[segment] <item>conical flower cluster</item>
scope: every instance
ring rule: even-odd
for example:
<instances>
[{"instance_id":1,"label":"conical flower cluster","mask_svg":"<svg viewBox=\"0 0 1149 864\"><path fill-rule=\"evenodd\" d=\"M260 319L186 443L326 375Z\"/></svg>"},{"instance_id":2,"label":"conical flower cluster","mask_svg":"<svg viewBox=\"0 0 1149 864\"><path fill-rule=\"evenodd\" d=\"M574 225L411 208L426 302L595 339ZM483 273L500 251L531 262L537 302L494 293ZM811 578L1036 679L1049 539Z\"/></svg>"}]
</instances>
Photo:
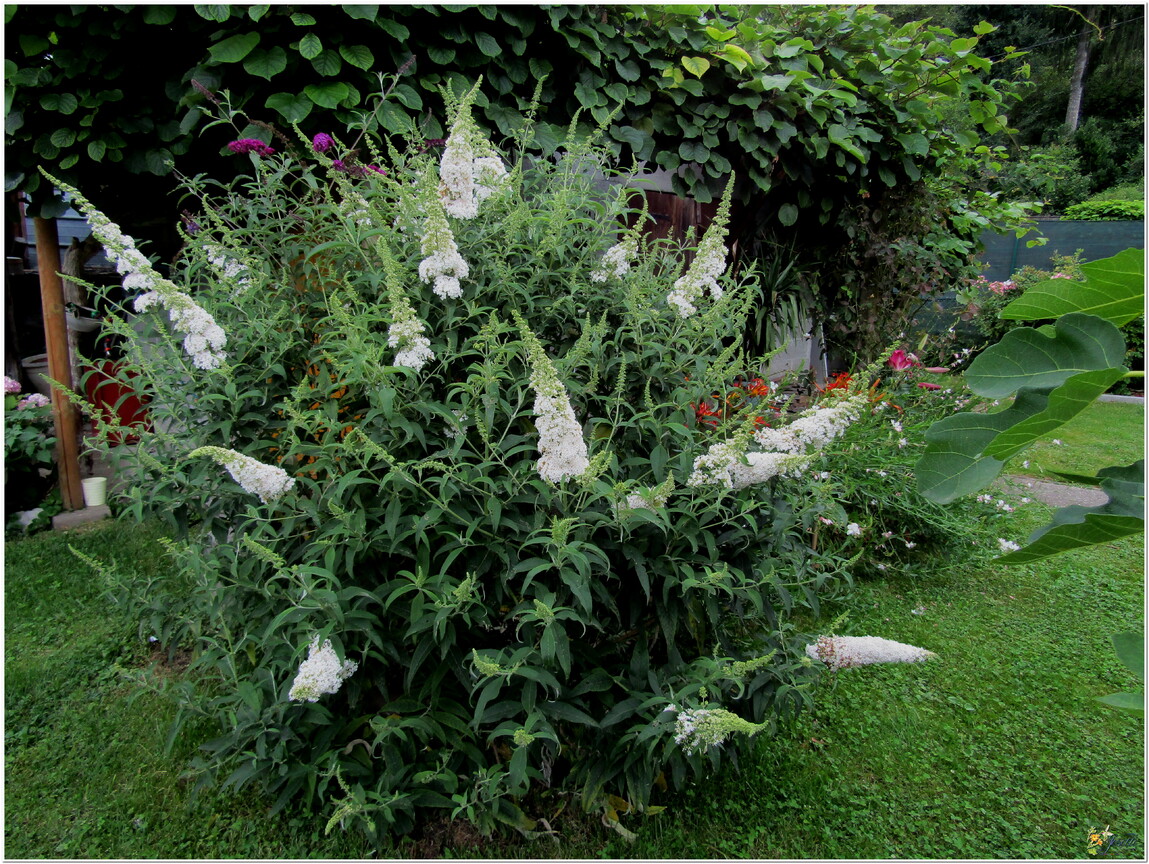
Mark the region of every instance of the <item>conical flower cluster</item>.
<instances>
[{"instance_id":1,"label":"conical flower cluster","mask_svg":"<svg viewBox=\"0 0 1149 864\"><path fill-rule=\"evenodd\" d=\"M265 503L271 503L279 499L294 486L295 482L282 468L265 464L253 458L233 450L211 446L196 449L190 453L189 457L204 455L209 457L227 469L234 480L248 493L256 495Z\"/></svg>"},{"instance_id":2,"label":"conical flower cluster","mask_svg":"<svg viewBox=\"0 0 1149 864\"><path fill-rule=\"evenodd\" d=\"M582 434L582 429L576 419L567 393L543 347L521 316L515 313L516 322L519 326L530 357L531 367L531 385L536 395L534 410L539 437L538 448L541 455L536 469L543 479L556 484L564 480L582 475L590 466L587 447Z\"/></svg>"},{"instance_id":3,"label":"conical flower cluster","mask_svg":"<svg viewBox=\"0 0 1149 864\"><path fill-rule=\"evenodd\" d=\"M421 247L422 254L426 256L419 266L419 277L424 282L433 282L433 293L444 299L461 297L462 291L460 280L468 276L469 266L459 252L442 206L436 200L428 201L428 210L424 225Z\"/></svg>"},{"instance_id":4,"label":"conical flower cluster","mask_svg":"<svg viewBox=\"0 0 1149 864\"><path fill-rule=\"evenodd\" d=\"M666 710L676 712L675 735L675 742L684 748L688 755L719 746L733 733L740 733L752 736L766 728L766 724L756 724L746 720L731 712L724 709L679 709L672 704Z\"/></svg>"},{"instance_id":5,"label":"conical flower cluster","mask_svg":"<svg viewBox=\"0 0 1149 864\"><path fill-rule=\"evenodd\" d=\"M715 444L705 453L696 459L691 476L687 481L689 486L721 485L728 489L737 490L768 481L776 476L798 476L809 460L807 456L768 452L752 452L743 454L733 442Z\"/></svg>"},{"instance_id":6,"label":"conical flower cluster","mask_svg":"<svg viewBox=\"0 0 1149 864\"><path fill-rule=\"evenodd\" d=\"M377 242L377 250L383 262L386 282L390 301L391 323L388 332L388 345L396 350L394 365L408 367L418 371L435 356L425 332L424 324L418 317L403 289L398 266L384 240Z\"/></svg>"},{"instance_id":7,"label":"conical flower cluster","mask_svg":"<svg viewBox=\"0 0 1149 864\"><path fill-rule=\"evenodd\" d=\"M938 655L925 649L875 636L820 636L815 643L806 647L806 656L822 661L833 671L879 663L908 662L922 662Z\"/></svg>"},{"instance_id":8,"label":"conical flower cluster","mask_svg":"<svg viewBox=\"0 0 1149 864\"><path fill-rule=\"evenodd\" d=\"M469 219L477 216L479 203L494 194L506 178L507 173L502 160L474 122L471 112L471 103L478 88L478 83L460 102L440 160L440 179L439 196L447 213L459 219Z\"/></svg>"},{"instance_id":9,"label":"conical flower cluster","mask_svg":"<svg viewBox=\"0 0 1149 864\"><path fill-rule=\"evenodd\" d=\"M623 241L613 246L605 253L598 266L590 275L590 281L602 284L612 278L621 279L625 277L638 250L638 240L637 235L628 235Z\"/></svg>"},{"instance_id":10,"label":"conical flower cluster","mask_svg":"<svg viewBox=\"0 0 1149 864\"><path fill-rule=\"evenodd\" d=\"M358 669L358 664L352 661L340 662L330 640L325 640L321 647L317 635L309 647L309 657L301 664L288 695L290 700L316 702L323 695L336 694L344 681Z\"/></svg>"},{"instance_id":11,"label":"conical flower cluster","mask_svg":"<svg viewBox=\"0 0 1149 864\"><path fill-rule=\"evenodd\" d=\"M173 283L158 274L147 259L135 246L133 238L124 234L121 229L72 187L46 174L48 179L60 189L70 194L73 203L86 217L93 234L102 244L109 259L114 262L118 273L124 277L123 285L126 290L144 292L133 302L136 312L143 312L156 304L168 308L170 321L175 329L185 334L184 349L191 356L196 367L205 370L219 368L226 356L222 350L226 343L226 335L210 314Z\"/></svg>"},{"instance_id":12,"label":"conical flower cluster","mask_svg":"<svg viewBox=\"0 0 1149 864\"><path fill-rule=\"evenodd\" d=\"M726 255L728 251L724 244L729 215L733 180L730 180L725 191L716 216L706 231L693 260L686 273L676 281L667 297L668 304L675 308L680 317L686 318L697 313L697 304L707 290L715 302L723 297L723 290L717 279L726 271Z\"/></svg>"},{"instance_id":13,"label":"conical flower cluster","mask_svg":"<svg viewBox=\"0 0 1149 864\"><path fill-rule=\"evenodd\" d=\"M808 447L821 448L842 434L860 414L868 401L866 394L858 394L837 400L833 405L820 405L801 415L787 426L776 429L767 427L760 428L754 436L757 443L765 449L790 453L805 453Z\"/></svg>"}]
</instances>

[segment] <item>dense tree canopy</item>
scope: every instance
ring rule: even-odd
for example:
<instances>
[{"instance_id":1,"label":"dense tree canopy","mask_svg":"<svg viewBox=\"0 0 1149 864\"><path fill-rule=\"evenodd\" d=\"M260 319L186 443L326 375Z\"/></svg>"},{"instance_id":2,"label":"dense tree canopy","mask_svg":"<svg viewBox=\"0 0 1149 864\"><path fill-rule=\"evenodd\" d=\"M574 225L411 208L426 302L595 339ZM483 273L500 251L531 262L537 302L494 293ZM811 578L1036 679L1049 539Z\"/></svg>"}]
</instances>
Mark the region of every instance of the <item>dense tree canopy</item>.
<instances>
[{"instance_id":1,"label":"dense tree canopy","mask_svg":"<svg viewBox=\"0 0 1149 864\"><path fill-rule=\"evenodd\" d=\"M129 226L157 213L156 184L139 184L139 177L162 178L172 170L227 175L227 132L205 127L204 100L222 93L243 116L242 136L288 142L294 122L308 135L349 124L387 135L437 140L444 134L439 87L460 91L482 75L477 115L499 140L522 126L538 96L534 141L545 154L560 146L569 117L578 110L583 131L602 125L621 161L638 160L670 171L676 192L709 202L732 171L738 176L744 247L760 250L801 241L806 285L824 308L886 292L893 272L903 298L938 287L968 261L983 225L1012 218L969 185L979 166L993 158L979 136L1003 130L1010 85L995 79L993 64L974 52L991 27L978 24L967 37L921 21L897 24L873 8L685 6L193 6L35 6L7 7L7 188L29 192L35 212L58 212L36 169L41 164L98 198ZM905 256L878 252L902 240L915 247Z\"/></svg>"}]
</instances>

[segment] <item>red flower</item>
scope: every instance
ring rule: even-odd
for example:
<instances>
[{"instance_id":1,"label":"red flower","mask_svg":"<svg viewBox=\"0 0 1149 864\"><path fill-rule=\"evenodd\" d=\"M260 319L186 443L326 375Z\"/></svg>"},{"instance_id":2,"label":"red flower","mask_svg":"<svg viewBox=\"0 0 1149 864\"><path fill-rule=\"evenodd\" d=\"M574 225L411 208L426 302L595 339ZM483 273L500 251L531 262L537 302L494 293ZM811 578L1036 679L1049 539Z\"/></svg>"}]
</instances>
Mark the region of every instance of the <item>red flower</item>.
<instances>
[{"instance_id":1,"label":"red flower","mask_svg":"<svg viewBox=\"0 0 1149 864\"><path fill-rule=\"evenodd\" d=\"M691 407L695 408L696 414L696 419L699 424L709 424L713 427L717 426L719 417L721 418L721 412L711 408L707 402L696 406L693 402Z\"/></svg>"},{"instance_id":2,"label":"red flower","mask_svg":"<svg viewBox=\"0 0 1149 864\"><path fill-rule=\"evenodd\" d=\"M740 386L750 395L757 397L769 396L771 392L769 385L764 382L762 378L754 378Z\"/></svg>"}]
</instances>

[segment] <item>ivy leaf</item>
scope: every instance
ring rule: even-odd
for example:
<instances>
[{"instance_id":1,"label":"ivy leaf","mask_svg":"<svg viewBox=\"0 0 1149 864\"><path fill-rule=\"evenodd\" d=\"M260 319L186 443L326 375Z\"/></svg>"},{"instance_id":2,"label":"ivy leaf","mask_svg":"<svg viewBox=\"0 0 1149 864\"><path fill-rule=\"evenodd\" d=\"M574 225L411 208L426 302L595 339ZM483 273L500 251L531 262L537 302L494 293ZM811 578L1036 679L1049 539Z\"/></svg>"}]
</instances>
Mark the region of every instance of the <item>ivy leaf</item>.
<instances>
[{"instance_id":1,"label":"ivy leaf","mask_svg":"<svg viewBox=\"0 0 1149 864\"><path fill-rule=\"evenodd\" d=\"M296 26L310 26L316 24L316 19L311 15L306 13L296 12L291 15L291 22Z\"/></svg>"},{"instance_id":2,"label":"ivy leaf","mask_svg":"<svg viewBox=\"0 0 1149 864\"><path fill-rule=\"evenodd\" d=\"M374 64L374 57L370 49L363 45L341 45L339 48L340 55L351 65L364 70L370 70Z\"/></svg>"},{"instance_id":3,"label":"ivy leaf","mask_svg":"<svg viewBox=\"0 0 1149 864\"><path fill-rule=\"evenodd\" d=\"M101 161L106 153L107 147L106 143L102 140L95 140L88 143L87 148L87 152L90 159L97 162Z\"/></svg>"},{"instance_id":4,"label":"ivy leaf","mask_svg":"<svg viewBox=\"0 0 1149 864\"><path fill-rule=\"evenodd\" d=\"M1114 256L1083 265L1084 282L1064 279L1053 279L1033 285L1020 297L1002 310L999 317L1014 320L1038 320L1055 317L1071 312L1081 312L1097 316L1119 327L1143 314L1144 292L1144 251L1137 249L1127 249Z\"/></svg>"},{"instance_id":5,"label":"ivy leaf","mask_svg":"<svg viewBox=\"0 0 1149 864\"><path fill-rule=\"evenodd\" d=\"M316 72L322 76L327 77L333 77L339 74L342 67L342 62L337 53L333 50L328 49L321 52L317 57L312 60L312 65Z\"/></svg>"},{"instance_id":6,"label":"ivy leaf","mask_svg":"<svg viewBox=\"0 0 1149 864\"><path fill-rule=\"evenodd\" d=\"M742 72L753 63L752 56L739 46L732 44L726 44L718 55L734 66L738 72Z\"/></svg>"},{"instance_id":7,"label":"ivy leaf","mask_svg":"<svg viewBox=\"0 0 1149 864\"><path fill-rule=\"evenodd\" d=\"M172 159L172 153L168 150L163 148L150 150L146 153L144 159L146 167L149 172L158 176L163 176L171 172L172 166L168 164Z\"/></svg>"},{"instance_id":8,"label":"ivy leaf","mask_svg":"<svg viewBox=\"0 0 1149 864\"><path fill-rule=\"evenodd\" d=\"M929 148L928 142L924 135L919 132L900 134L894 136L895 140L901 143L906 152L912 155L924 156L928 154Z\"/></svg>"},{"instance_id":9,"label":"ivy leaf","mask_svg":"<svg viewBox=\"0 0 1149 864\"><path fill-rule=\"evenodd\" d=\"M796 79L788 75L765 74L758 77L758 81L761 85L763 90L774 90L783 91Z\"/></svg>"},{"instance_id":10,"label":"ivy leaf","mask_svg":"<svg viewBox=\"0 0 1149 864\"><path fill-rule=\"evenodd\" d=\"M689 72L699 78L703 76L710 67L709 61L701 57L684 57L681 61L683 67Z\"/></svg>"},{"instance_id":11,"label":"ivy leaf","mask_svg":"<svg viewBox=\"0 0 1149 864\"><path fill-rule=\"evenodd\" d=\"M316 85L308 85L304 88L304 92L315 104L325 108L333 109L338 107L339 103L348 97L350 91L347 85L342 82L334 81Z\"/></svg>"},{"instance_id":12,"label":"ivy leaf","mask_svg":"<svg viewBox=\"0 0 1149 864\"><path fill-rule=\"evenodd\" d=\"M252 53L244 62L244 68L248 73L269 80L287 67L287 55L283 48L278 46L274 46L267 50L259 49Z\"/></svg>"},{"instance_id":13,"label":"ivy leaf","mask_svg":"<svg viewBox=\"0 0 1149 864\"><path fill-rule=\"evenodd\" d=\"M50 44L48 40L38 35L26 34L21 34L18 41L24 56L27 57L38 54L50 48Z\"/></svg>"},{"instance_id":14,"label":"ivy leaf","mask_svg":"<svg viewBox=\"0 0 1149 864\"><path fill-rule=\"evenodd\" d=\"M799 213L798 207L790 202L781 206L778 211L778 218L782 225L789 227L796 223Z\"/></svg>"},{"instance_id":15,"label":"ivy leaf","mask_svg":"<svg viewBox=\"0 0 1149 864\"><path fill-rule=\"evenodd\" d=\"M318 36L313 33L307 33L300 41L298 45L298 49L300 53L305 59L312 60L319 56L323 50L321 41Z\"/></svg>"},{"instance_id":16,"label":"ivy leaf","mask_svg":"<svg viewBox=\"0 0 1149 864\"><path fill-rule=\"evenodd\" d=\"M612 136L617 140L629 144L636 157L641 160L649 159L654 147L654 141L652 136L634 127L635 126L612 126L610 130Z\"/></svg>"},{"instance_id":17,"label":"ivy leaf","mask_svg":"<svg viewBox=\"0 0 1149 864\"><path fill-rule=\"evenodd\" d=\"M389 101L383 101L376 111L376 116L380 124L384 129L393 134L403 134L409 131L411 127L410 117L400 107Z\"/></svg>"},{"instance_id":18,"label":"ivy leaf","mask_svg":"<svg viewBox=\"0 0 1149 864\"><path fill-rule=\"evenodd\" d=\"M282 116L287 123L300 123L306 118L313 108L313 101L306 96L287 93L278 93L269 97L264 103L266 107L276 111Z\"/></svg>"},{"instance_id":19,"label":"ivy leaf","mask_svg":"<svg viewBox=\"0 0 1149 864\"><path fill-rule=\"evenodd\" d=\"M71 93L51 93L43 95L40 99L40 106L46 110L53 110L67 115L73 113L79 105L77 98Z\"/></svg>"},{"instance_id":20,"label":"ivy leaf","mask_svg":"<svg viewBox=\"0 0 1149 864\"><path fill-rule=\"evenodd\" d=\"M269 11L270 7L269 5L257 5L248 7L248 16L253 22L257 22Z\"/></svg>"},{"instance_id":21,"label":"ivy leaf","mask_svg":"<svg viewBox=\"0 0 1149 864\"><path fill-rule=\"evenodd\" d=\"M260 35L256 33L248 33L233 36L209 47L209 52L213 60L218 63L230 63L242 61L256 46L260 40Z\"/></svg>"},{"instance_id":22,"label":"ivy leaf","mask_svg":"<svg viewBox=\"0 0 1149 864\"><path fill-rule=\"evenodd\" d=\"M1101 482L1101 489L1110 496L1106 504L1090 508L1075 505L1057 510L1049 525L1040 528L1031 535L1026 546L997 559L1003 563L1026 563L1042 559L1067 551L1141 533L1144 528L1144 459L1127 466L1106 468L1098 472Z\"/></svg>"}]
</instances>

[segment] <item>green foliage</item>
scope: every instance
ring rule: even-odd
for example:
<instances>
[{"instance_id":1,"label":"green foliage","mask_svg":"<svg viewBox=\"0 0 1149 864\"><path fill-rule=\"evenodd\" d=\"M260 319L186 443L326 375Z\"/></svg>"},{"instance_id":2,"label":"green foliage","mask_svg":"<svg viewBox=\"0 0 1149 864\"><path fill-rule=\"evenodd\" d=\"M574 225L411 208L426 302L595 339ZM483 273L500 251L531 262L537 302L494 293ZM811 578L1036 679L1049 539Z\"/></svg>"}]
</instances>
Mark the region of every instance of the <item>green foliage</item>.
<instances>
[{"instance_id":1,"label":"green foliage","mask_svg":"<svg viewBox=\"0 0 1149 864\"><path fill-rule=\"evenodd\" d=\"M1039 201L1046 205L1047 211L1057 213L1085 199L1092 188L1091 178L1082 168L1080 158L1075 149L1067 144L1056 143L1047 146L1025 148L1017 157L1004 162L1001 171L993 177L992 187L1008 200Z\"/></svg>"},{"instance_id":2,"label":"green foliage","mask_svg":"<svg viewBox=\"0 0 1149 864\"><path fill-rule=\"evenodd\" d=\"M1144 683L1144 637L1137 633L1118 633L1111 637L1117 657L1128 670ZM1144 694L1121 692L1098 697L1097 700L1120 710L1144 716Z\"/></svg>"},{"instance_id":3,"label":"green foliage","mask_svg":"<svg viewBox=\"0 0 1149 864\"><path fill-rule=\"evenodd\" d=\"M1087 201L1145 201L1145 187L1144 182L1118 184L1103 190L1090 197Z\"/></svg>"},{"instance_id":4,"label":"green foliage","mask_svg":"<svg viewBox=\"0 0 1149 864\"><path fill-rule=\"evenodd\" d=\"M738 758L743 737L705 753L682 747L669 706L729 708L770 734L810 702L815 674L793 617L839 588L868 550L851 532L818 533L825 507L852 521L829 483L815 497L803 479L775 477L738 489L693 479L700 460L722 443L745 449L757 423L786 424L785 406L745 396L762 360L741 352L741 326L757 287L744 278L721 276L727 199L697 249L641 237L643 213L628 206L632 192L604 167L609 154L572 134L555 160L524 154L535 130L523 127L510 172L467 114L482 99L477 87L460 100L444 91L453 119L440 170L418 137L403 152L368 135L356 140L377 170L327 156L251 155L253 175L224 188L202 177L186 181L196 228L169 281L133 268L138 317L109 325L127 339L127 363L147 396L156 431L142 433L132 512L160 512L180 534L167 577L144 586L126 578L119 589L163 645L193 650L196 678L174 687L183 718L207 716L221 725L195 766L203 782L263 785L282 806L294 798L327 803L334 824L357 825L374 837L408 830L430 810L469 820L487 833L500 821L530 833L546 787L580 794L583 807L617 812L612 793L642 813L655 791ZM340 679L313 703L290 698L300 662L317 652L329 658ZM139 261L129 243L91 211L120 260ZM713 393L731 408L711 426L699 408ZM221 96L219 121L241 130L246 119ZM476 199L455 185L485 162ZM170 321L148 309L158 303L178 312ZM681 253L697 253L684 275ZM846 506L865 507L860 490Z\"/></svg>"},{"instance_id":5,"label":"green foliage","mask_svg":"<svg viewBox=\"0 0 1149 864\"><path fill-rule=\"evenodd\" d=\"M1064 212L1064 218L1087 221L1101 221L1144 220L1144 201L1122 200L1112 200L1106 201L1090 200L1066 208Z\"/></svg>"},{"instance_id":6,"label":"green foliage","mask_svg":"<svg viewBox=\"0 0 1149 864\"><path fill-rule=\"evenodd\" d=\"M1000 341L1015 324L1001 316L1002 311L1033 286L1057 278L1078 281L1083 277L1081 257L1083 250L1079 250L1071 256L1061 255L1056 252L1051 256L1051 269L1045 270L1027 265L1021 268L1005 282L989 282L981 276L961 298L967 303L967 309L975 311L972 320L975 327L992 342Z\"/></svg>"},{"instance_id":7,"label":"green foliage","mask_svg":"<svg viewBox=\"0 0 1149 864\"><path fill-rule=\"evenodd\" d=\"M1013 404L997 413L961 413L937 422L926 436L929 445L917 468L919 489L927 498L944 503L988 485L1005 462L1039 437L1063 425L1129 371L1122 364L1126 347L1117 326L1137 316L1143 301L1143 252L1128 249L1115 257L1084 265L1085 283L1054 279L1037 285L1006 307L1001 316L1017 320L1056 319L1054 324L1036 329L1018 328L977 357L966 374L973 392L997 398L1016 393ZM1004 561L1030 560L1142 530L1142 461L1131 467L1098 472L1112 497L1109 503L1087 515L1072 507L1059 513L1052 526L1031 535L1029 546L1005 556Z\"/></svg>"},{"instance_id":8,"label":"green foliage","mask_svg":"<svg viewBox=\"0 0 1149 864\"><path fill-rule=\"evenodd\" d=\"M1000 157L979 138L1003 130L1015 86L998 74L998 65L975 53L989 27L976 27L971 38L923 21L900 25L874 9L813 6L782 8L701 7L688 16L671 7L323 6L299 14L289 6L250 7L222 5L152 9L20 7L13 17L30 41L24 56L7 63L9 187L31 192L33 213L50 199L34 167L42 163L73 186L132 188L114 179L120 169L166 175L177 160L185 174L226 172L214 160L222 143L205 136L221 88L252 116L266 108L275 127L307 122L311 133L350 125L370 133L441 138L446 130L425 107L443 86L459 95L481 76L491 85L474 107L480 124L503 140L514 137L535 110L534 141L546 156L555 152L573 115L580 135L602 123L616 166L640 160L669 172L675 192L706 202L716 199L732 172L737 178L738 230L770 245L798 245L813 311L831 340L866 363L884 348L888 331L923 294L938 293L968 274L984 228L1016 229L1029 211L979 190L981 172ZM401 80L383 103L368 108L367 95L380 89L379 75L399 70ZM93 96L91 79L107 88Z\"/></svg>"},{"instance_id":9,"label":"green foliage","mask_svg":"<svg viewBox=\"0 0 1149 864\"><path fill-rule=\"evenodd\" d=\"M6 392L4 398L4 458L6 511L10 514L17 510L33 508L42 503L51 486L51 478L55 476L54 453L56 440L53 434L52 409L49 401L39 393L22 396L17 392ZM11 381L14 389L19 387L17 383L5 377L6 386Z\"/></svg>"}]
</instances>

